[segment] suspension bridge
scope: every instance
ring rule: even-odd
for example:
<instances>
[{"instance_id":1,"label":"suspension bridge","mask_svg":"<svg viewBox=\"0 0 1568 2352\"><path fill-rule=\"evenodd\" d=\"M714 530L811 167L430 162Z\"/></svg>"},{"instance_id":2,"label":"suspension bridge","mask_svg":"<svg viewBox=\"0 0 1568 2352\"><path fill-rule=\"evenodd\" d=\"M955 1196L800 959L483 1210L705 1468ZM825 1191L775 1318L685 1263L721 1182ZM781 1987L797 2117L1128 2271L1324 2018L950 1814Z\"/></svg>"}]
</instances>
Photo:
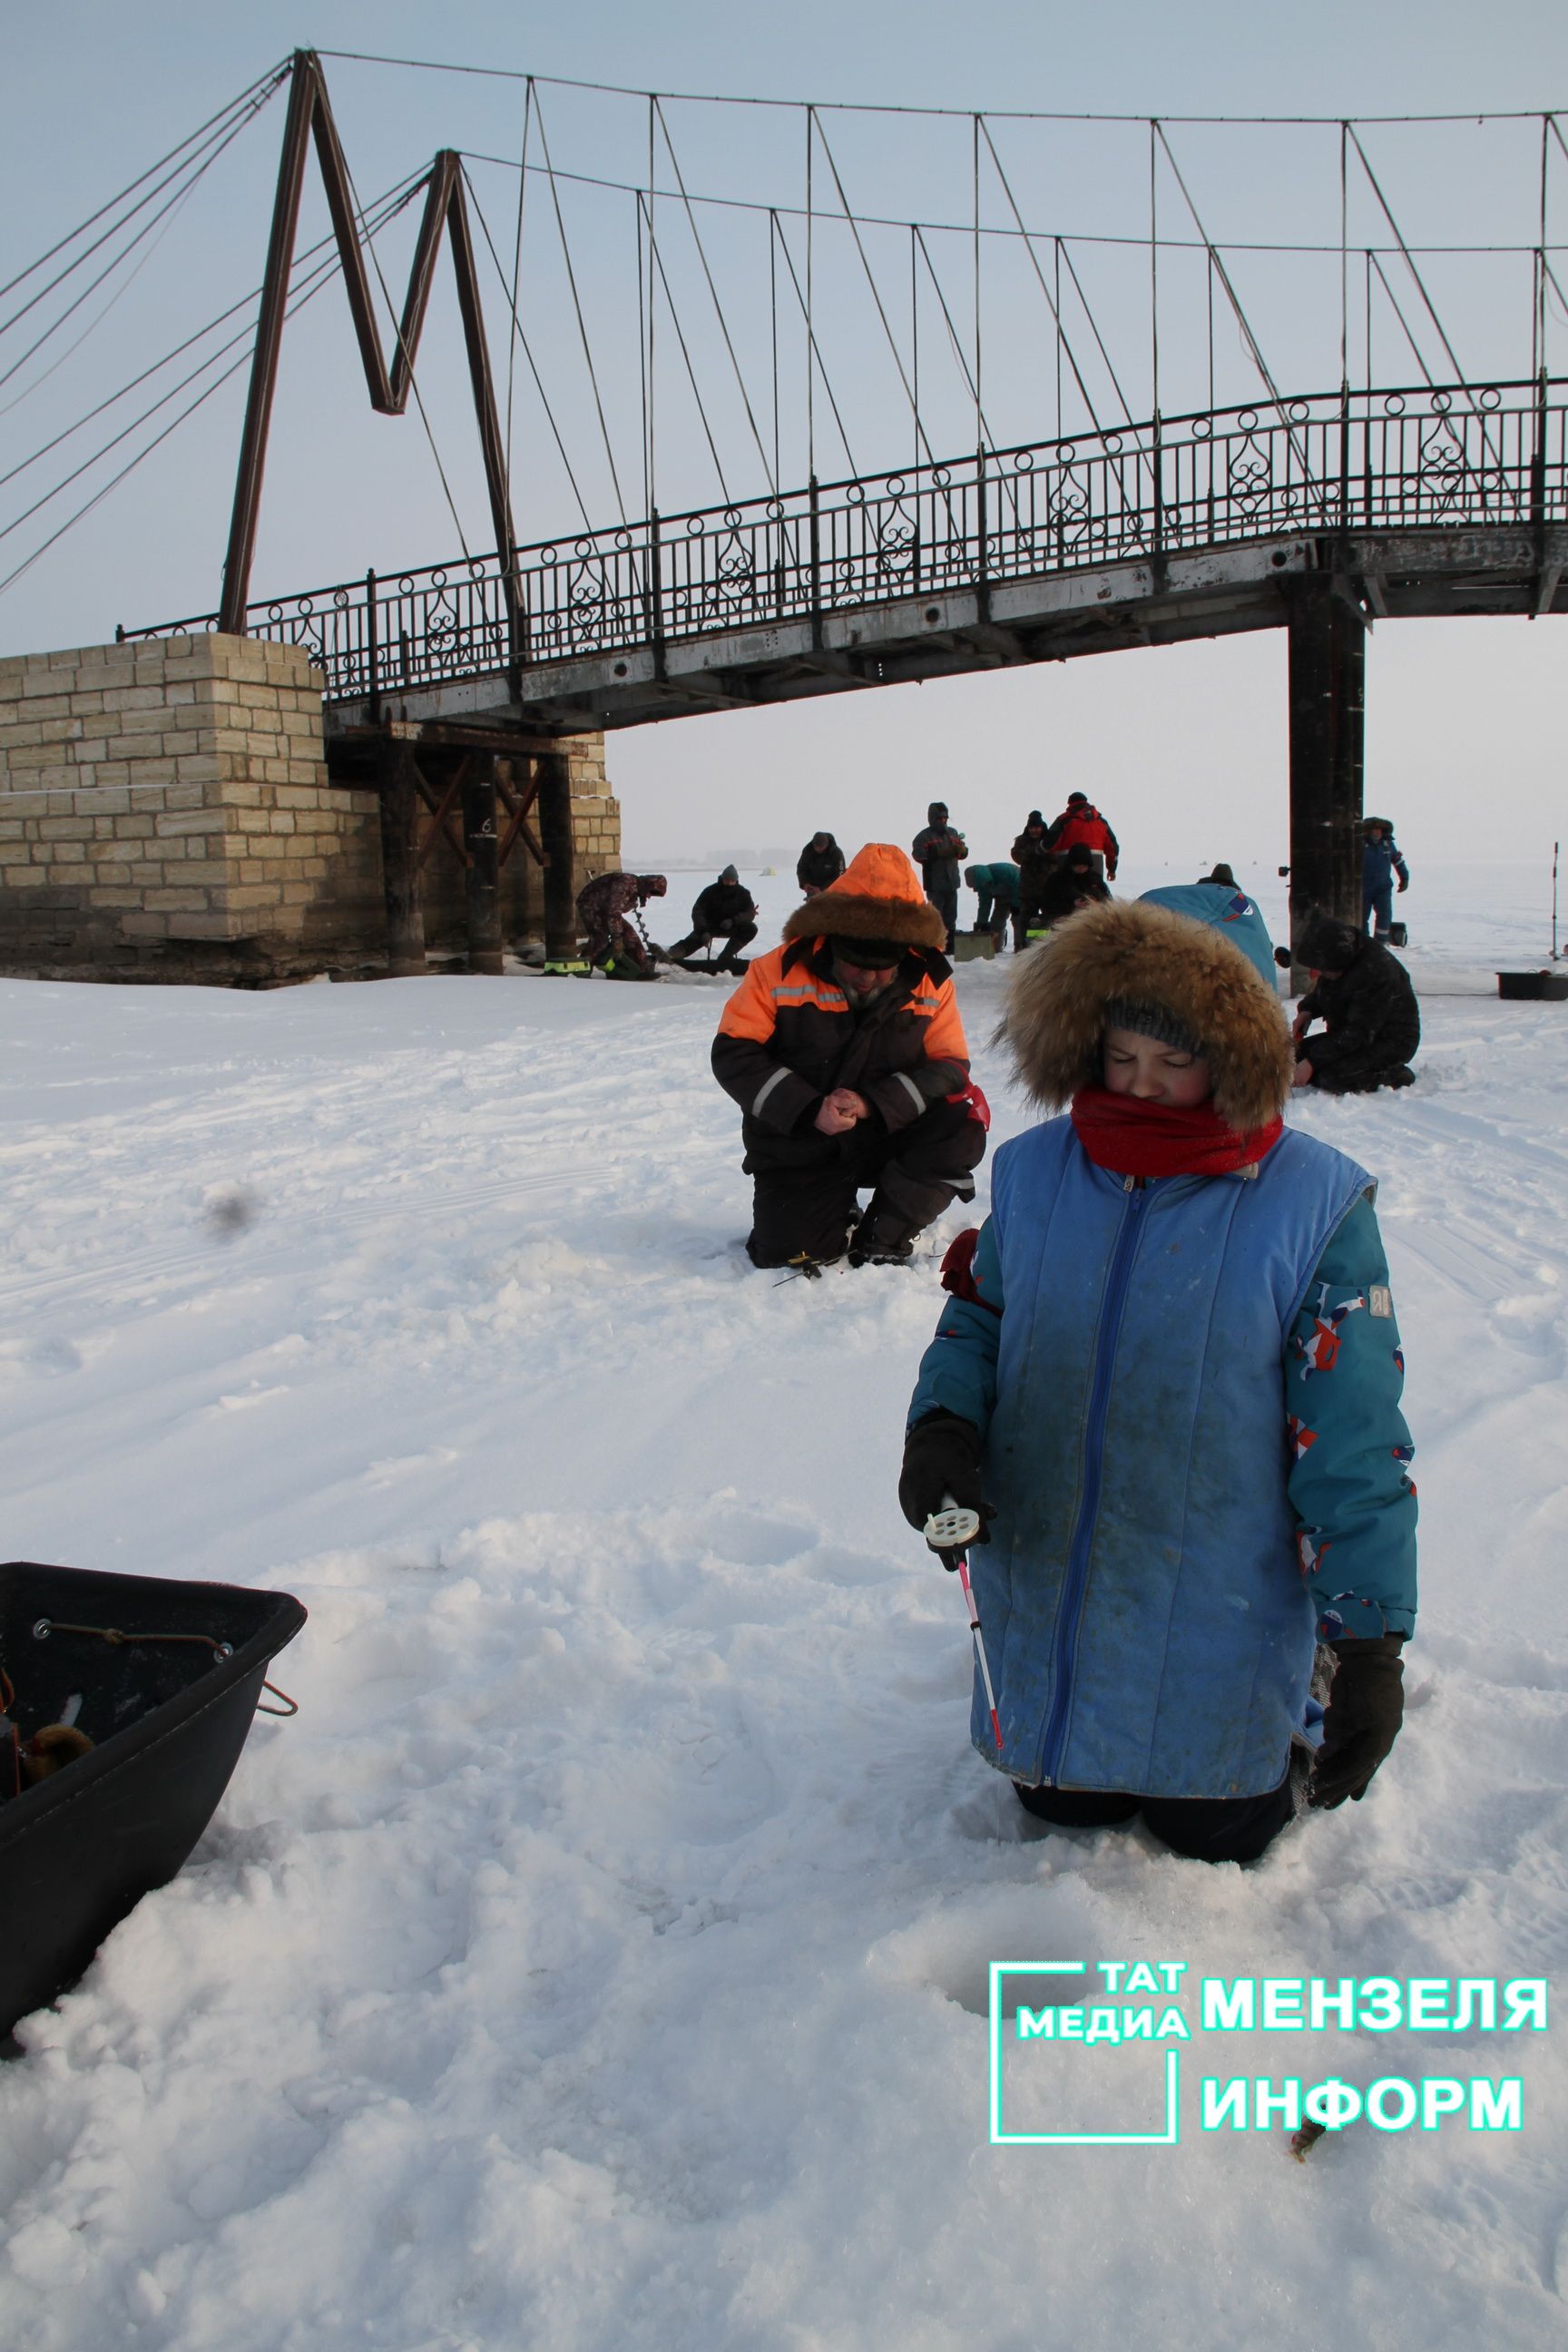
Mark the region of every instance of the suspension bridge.
<instances>
[{"instance_id":1,"label":"suspension bridge","mask_svg":"<svg viewBox=\"0 0 1568 2352\"><path fill-rule=\"evenodd\" d=\"M202 130L203 171L279 89L289 90L270 239L254 335L242 324L174 390L248 372L242 444L217 606L172 621L121 625L120 644L218 634L301 649L321 694L329 772L345 786L372 784L405 811L383 846L400 868L424 854L462 791L511 753L542 762L563 737L810 697L1273 627L1288 630L1293 896L1352 913L1362 792L1365 633L1380 620L1568 611L1568 383L1552 350L1568 319L1552 211L1568 160L1552 110L1473 125L1534 160L1505 184L1528 234L1422 241L1390 193L1376 124L1289 125L1331 169L1311 184L1332 234L1215 239L1190 149L1220 127L1126 121L1117 132L1145 147L1147 221L1103 234L1031 226L1019 169L1068 119L942 112L932 124L968 149L970 217L904 220L851 205L841 119L908 110L785 107L801 185L711 195L688 180L670 120L680 105L723 103L605 91L646 113L644 168L623 181L558 164L545 128L560 89L526 75L515 160L445 150L369 206L358 199L327 91L323 58L300 50ZM326 283L345 290L372 408L417 413L462 532L420 383L424 329L443 246L450 252L486 501L488 549L304 590L250 593L271 416L288 320ZM575 188L631 204L636 259L610 341L590 328L601 247L574 251L565 199ZM553 445L576 516L552 536L524 540L515 525L518 383L537 394L536 439ZM405 296L396 312L377 251L394 221L423 198ZM331 233L295 259L312 147ZM479 199L484 168L516 184L511 252ZM554 256L553 297L523 293L531 237ZM556 345L580 362L576 397L550 396ZM710 461L721 496L660 509ZM905 463L858 465L850 441L905 444ZM852 310L880 365L843 356ZM1026 348L1018 323L1026 298L1045 328ZM1300 391L1268 350L1288 342ZM504 403L491 348L505 334ZM433 817L418 849L413 798Z\"/></svg>"}]
</instances>

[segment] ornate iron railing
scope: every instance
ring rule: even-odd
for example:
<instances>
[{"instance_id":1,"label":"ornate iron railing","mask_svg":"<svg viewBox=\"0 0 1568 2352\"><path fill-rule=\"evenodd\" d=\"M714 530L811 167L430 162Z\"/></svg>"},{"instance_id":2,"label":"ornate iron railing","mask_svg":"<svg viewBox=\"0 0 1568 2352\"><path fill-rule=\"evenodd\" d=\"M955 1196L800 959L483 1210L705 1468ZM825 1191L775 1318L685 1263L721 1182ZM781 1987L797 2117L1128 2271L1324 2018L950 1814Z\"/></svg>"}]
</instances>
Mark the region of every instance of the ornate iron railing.
<instances>
[{"instance_id":1,"label":"ornate iron railing","mask_svg":"<svg viewBox=\"0 0 1568 2352\"><path fill-rule=\"evenodd\" d=\"M248 634L305 646L322 673L325 699L346 700L880 604L1278 536L1568 520L1568 411L1561 381L1317 396L1173 419L1002 451L544 542L516 551L510 574L493 555L250 604ZM121 635L146 638L216 627L215 614Z\"/></svg>"}]
</instances>

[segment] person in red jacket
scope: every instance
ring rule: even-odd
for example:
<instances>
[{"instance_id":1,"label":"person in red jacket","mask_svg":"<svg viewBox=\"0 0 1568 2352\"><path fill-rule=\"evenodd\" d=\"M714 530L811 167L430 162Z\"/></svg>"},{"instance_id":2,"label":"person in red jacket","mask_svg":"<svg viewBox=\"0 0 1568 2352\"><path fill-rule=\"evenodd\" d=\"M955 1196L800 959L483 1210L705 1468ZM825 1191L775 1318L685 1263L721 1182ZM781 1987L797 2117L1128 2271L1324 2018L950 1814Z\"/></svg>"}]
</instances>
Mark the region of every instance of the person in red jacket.
<instances>
[{"instance_id":1,"label":"person in red jacket","mask_svg":"<svg viewBox=\"0 0 1568 2352\"><path fill-rule=\"evenodd\" d=\"M1080 843L1104 856L1107 879L1115 879L1120 855L1118 842L1108 823L1081 791L1069 793L1066 808L1047 831L1046 841L1048 849L1059 855Z\"/></svg>"},{"instance_id":2,"label":"person in red jacket","mask_svg":"<svg viewBox=\"0 0 1568 2352\"><path fill-rule=\"evenodd\" d=\"M795 1266L808 1274L847 1255L852 1265L908 1262L916 1235L955 1199L973 1199L973 1171L984 1152L986 1116L983 1099L970 1084L967 1045L942 945L946 928L903 850L875 843L859 851L841 878L798 907L785 921L784 945L754 960L725 1006L712 1050L713 1075L742 1109L743 1170L754 1179L753 1222L746 1250L757 1266ZM872 1199L858 1213L857 1193L869 1186Z\"/></svg>"}]
</instances>

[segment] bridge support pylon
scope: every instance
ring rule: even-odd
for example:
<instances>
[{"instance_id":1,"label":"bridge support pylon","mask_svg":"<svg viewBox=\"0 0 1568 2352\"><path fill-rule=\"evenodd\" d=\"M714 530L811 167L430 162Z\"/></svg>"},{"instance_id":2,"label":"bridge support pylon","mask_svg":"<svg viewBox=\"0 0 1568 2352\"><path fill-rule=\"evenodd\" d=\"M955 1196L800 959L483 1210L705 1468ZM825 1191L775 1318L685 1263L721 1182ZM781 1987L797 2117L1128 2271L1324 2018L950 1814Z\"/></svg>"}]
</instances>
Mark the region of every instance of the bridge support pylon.
<instances>
[{"instance_id":1,"label":"bridge support pylon","mask_svg":"<svg viewBox=\"0 0 1568 2352\"><path fill-rule=\"evenodd\" d=\"M1289 808L1289 914L1292 939L1310 910L1315 908L1353 923L1361 919L1360 860L1364 767L1364 656L1366 624L1349 581L1326 570L1303 574L1289 590L1288 634ZM1292 967L1292 986L1299 992L1308 984L1303 970Z\"/></svg>"}]
</instances>

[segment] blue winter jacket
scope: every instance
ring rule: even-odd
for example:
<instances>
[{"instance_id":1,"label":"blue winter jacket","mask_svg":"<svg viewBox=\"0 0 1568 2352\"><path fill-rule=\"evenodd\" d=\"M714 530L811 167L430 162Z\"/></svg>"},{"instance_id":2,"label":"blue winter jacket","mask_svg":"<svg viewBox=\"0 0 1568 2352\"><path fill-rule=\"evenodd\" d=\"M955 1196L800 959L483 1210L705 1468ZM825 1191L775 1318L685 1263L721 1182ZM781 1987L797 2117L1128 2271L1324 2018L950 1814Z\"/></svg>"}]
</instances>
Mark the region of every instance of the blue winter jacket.
<instances>
[{"instance_id":1,"label":"blue winter jacket","mask_svg":"<svg viewBox=\"0 0 1568 2352\"><path fill-rule=\"evenodd\" d=\"M1207 883L1162 887L1141 894L1141 901L1162 906L1203 922L1218 930L1240 948L1273 991L1278 993L1279 971L1274 961L1274 946L1259 907L1247 893Z\"/></svg>"},{"instance_id":2,"label":"blue winter jacket","mask_svg":"<svg viewBox=\"0 0 1568 2352\"><path fill-rule=\"evenodd\" d=\"M1184 1798L1245 1797L1279 1785L1308 1691L1316 1639L1409 1631L1414 1622L1415 1493L1405 1471L1412 1452L1399 1404L1404 1365L1366 1172L1316 1139L1289 1129L1252 1173L1134 1181L1096 1167L1061 1117L1004 1146L994 1161L993 1208L973 1261L973 1296L950 1299L922 1361L910 1421L941 1410L972 1421L986 1437L983 1490L996 1517L969 1557L1005 1741L999 1754L978 1686L971 1728L981 1754L1021 1783Z\"/></svg>"},{"instance_id":3,"label":"blue winter jacket","mask_svg":"<svg viewBox=\"0 0 1568 2352\"><path fill-rule=\"evenodd\" d=\"M1366 896L1390 887L1393 877L1396 875L1402 886L1408 887L1409 875L1407 865L1392 837L1385 835L1381 843L1363 838L1362 867L1363 890Z\"/></svg>"}]
</instances>

